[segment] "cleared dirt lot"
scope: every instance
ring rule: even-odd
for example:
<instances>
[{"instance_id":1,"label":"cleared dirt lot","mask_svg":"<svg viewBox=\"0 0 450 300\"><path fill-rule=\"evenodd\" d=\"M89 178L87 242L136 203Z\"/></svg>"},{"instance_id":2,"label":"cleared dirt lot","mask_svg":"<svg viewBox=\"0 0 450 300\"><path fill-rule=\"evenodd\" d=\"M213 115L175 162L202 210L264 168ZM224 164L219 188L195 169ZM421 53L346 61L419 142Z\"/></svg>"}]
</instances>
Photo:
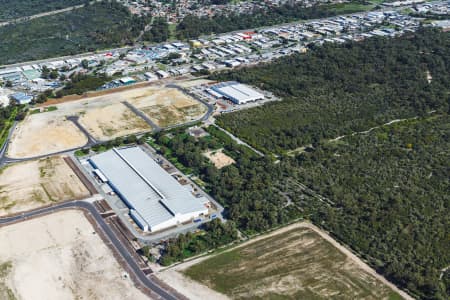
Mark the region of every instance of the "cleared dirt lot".
<instances>
[{"instance_id":1,"label":"cleared dirt lot","mask_svg":"<svg viewBox=\"0 0 450 300\"><path fill-rule=\"evenodd\" d=\"M80 114L79 122L96 140L107 140L122 136L151 130L151 127L142 119L136 115L122 103L116 103L108 105L94 108L88 108Z\"/></svg>"},{"instance_id":2,"label":"cleared dirt lot","mask_svg":"<svg viewBox=\"0 0 450 300\"><path fill-rule=\"evenodd\" d=\"M130 99L129 102L144 113L160 127L164 127L179 124L198 119L206 113L207 107L181 91L175 88L158 88L155 87L151 88L130 90L125 92Z\"/></svg>"},{"instance_id":3,"label":"cleared dirt lot","mask_svg":"<svg viewBox=\"0 0 450 300\"><path fill-rule=\"evenodd\" d=\"M22 158L33 157L57 152L77 147L81 147L87 143L87 138L72 122L67 120L64 116L60 116L52 112L45 112L36 114L28 115L16 128L12 136L8 151L8 156L12 158Z\"/></svg>"},{"instance_id":4,"label":"cleared dirt lot","mask_svg":"<svg viewBox=\"0 0 450 300\"><path fill-rule=\"evenodd\" d=\"M205 156L215 165L215 167L219 169L232 164L235 163L235 160L222 152L222 150L215 150L217 151L212 151L204 153L202 154Z\"/></svg>"},{"instance_id":5,"label":"cleared dirt lot","mask_svg":"<svg viewBox=\"0 0 450 300\"><path fill-rule=\"evenodd\" d=\"M206 79L194 79L196 80L191 80L182 82L178 82L177 85L178 85L185 88L189 88L195 86L210 84L216 83L216 81L214 81Z\"/></svg>"},{"instance_id":6,"label":"cleared dirt lot","mask_svg":"<svg viewBox=\"0 0 450 300\"><path fill-rule=\"evenodd\" d=\"M15 296L11 299L34 300L97 299L138 300L149 299L135 288L131 280L124 276L124 271L115 259L110 249L106 246L98 235L94 233L94 229L81 212L77 211L65 211L0 228L0 293L0 299L7 299L8 295Z\"/></svg>"},{"instance_id":7,"label":"cleared dirt lot","mask_svg":"<svg viewBox=\"0 0 450 300\"><path fill-rule=\"evenodd\" d=\"M33 209L45 205L60 201L83 198L90 196L89 192L72 170L60 156L58 156L11 165L0 171L0 216Z\"/></svg>"},{"instance_id":8,"label":"cleared dirt lot","mask_svg":"<svg viewBox=\"0 0 450 300\"><path fill-rule=\"evenodd\" d=\"M80 124L97 140L103 141L113 139L117 137L151 130L151 127L141 118L135 114L121 102L125 100L119 95L122 93L117 93L118 96L102 96L83 100L64 103L56 106L57 110L28 115L24 121L19 124L12 137L8 152L8 156L14 158L34 157L40 155L49 154L82 146L87 143L87 137L77 128L73 122L66 120L67 116L78 116Z\"/></svg>"},{"instance_id":9,"label":"cleared dirt lot","mask_svg":"<svg viewBox=\"0 0 450 300\"><path fill-rule=\"evenodd\" d=\"M116 92L102 93L98 96L86 98L79 100L66 102L55 105L56 110L28 115L24 121L20 122L12 136L7 155L12 158L23 158L49 154L74 148L81 147L87 143L87 138L71 121L65 120L69 116L79 116L79 122L89 133L95 139L101 141L110 140L120 136L139 133L152 130L151 126L125 106L122 102L127 101L137 107L159 126L164 127L179 124L200 118L207 110L206 106L174 88L148 86L127 89Z\"/></svg>"},{"instance_id":10,"label":"cleared dirt lot","mask_svg":"<svg viewBox=\"0 0 450 300\"><path fill-rule=\"evenodd\" d=\"M198 263L193 262L181 265L166 271L171 272L181 272L189 278L179 286L188 286L189 280L194 280L203 285L234 299L394 299L403 299L392 290L389 284L366 265L355 257L332 244L329 237L324 238L324 234L308 223L298 223L265 236L260 237L235 248L212 257L200 259Z\"/></svg>"}]
</instances>

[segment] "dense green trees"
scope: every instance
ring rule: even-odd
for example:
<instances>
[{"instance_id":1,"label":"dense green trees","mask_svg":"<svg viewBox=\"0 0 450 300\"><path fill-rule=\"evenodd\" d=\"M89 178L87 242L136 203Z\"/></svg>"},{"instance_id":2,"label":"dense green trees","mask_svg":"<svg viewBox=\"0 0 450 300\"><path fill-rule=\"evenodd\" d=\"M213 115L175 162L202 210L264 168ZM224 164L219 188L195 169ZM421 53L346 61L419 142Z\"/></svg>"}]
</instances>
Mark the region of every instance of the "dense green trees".
<instances>
[{"instance_id":1,"label":"dense green trees","mask_svg":"<svg viewBox=\"0 0 450 300\"><path fill-rule=\"evenodd\" d=\"M156 42L158 43L166 41L169 37L169 27L166 18L159 17L161 18L156 18L154 19L152 24L150 30L145 32L143 38L144 41Z\"/></svg>"},{"instance_id":2,"label":"dense green trees","mask_svg":"<svg viewBox=\"0 0 450 300\"><path fill-rule=\"evenodd\" d=\"M226 208L226 215L243 231L249 234L266 230L283 223L294 217L298 216L298 211L292 207L286 209L286 198L278 191L277 184L283 177L283 171L280 165L274 165L269 158L262 158L245 146L238 145L228 136L211 125L208 129L211 136L197 140L177 130L172 131L176 135L170 138L161 133L156 136L156 142L160 147L160 152L168 158L176 157L178 162L189 168L207 184L205 188L214 197ZM213 150L223 148L225 153L235 159L236 163L218 170L202 153L208 150Z\"/></svg>"},{"instance_id":3,"label":"dense green trees","mask_svg":"<svg viewBox=\"0 0 450 300\"><path fill-rule=\"evenodd\" d=\"M70 77L70 81L66 83L64 87L56 93L56 97L61 97L67 95L76 94L80 95L86 92L95 90L97 89L107 82L112 79L103 74L94 75L75 73Z\"/></svg>"},{"instance_id":4,"label":"dense green trees","mask_svg":"<svg viewBox=\"0 0 450 300\"><path fill-rule=\"evenodd\" d=\"M128 9L115 1L102 1L72 11L50 16L39 18L16 24L0 27L0 64L5 64L38 59L61 55L69 55L111 47L116 47L133 43L144 28L148 20L144 17L140 18L131 14Z\"/></svg>"},{"instance_id":5,"label":"dense green trees","mask_svg":"<svg viewBox=\"0 0 450 300\"><path fill-rule=\"evenodd\" d=\"M321 143L314 151L302 154L290 162L292 171L292 177L333 201L334 205L317 205L303 201L292 184L288 193L293 199L310 212L313 222L322 226L359 253L390 280L422 299L449 299L448 282L439 280L441 269L450 265L450 215L450 180L450 116L444 114L383 127L366 134L350 136L336 142Z\"/></svg>"},{"instance_id":6,"label":"dense green trees","mask_svg":"<svg viewBox=\"0 0 450 300\"><path fill-rule=\"evenodd\" d=\"M237 160L235 164L218 169L202 158L198 162L188 157L190 152L199 153L211 147L205 137L197 141L180 132L174 132L171 138L162 134L157 139L165 152L190 165L206 185L207 191L225 206L227 216L244 233L261 232L299 216L311 219L316 224L323 227L339 240L351 247L387 278L420 299L449 299L449 271L442 270L450 265L450 242L449 238L450 143L449 93L450 83L449 34L431 30L422 31L392 40L371 39L364 42L341 45L326 45L322 48L313 48L305 55L296 55L254 68L246 68L216 75L214 79L231 79L245 81L273 91L286 100L223 116L219 120L222 125L267 151L281 151L310 143L314 145L295 157L282 155L274 162L269 155L262 158L244 151L233 150L233 142L212 127L208 129L221 148L229 144L227 153ZM377 128L365 133L351 134L335 142L328 139L355 131L363 131L396 118L416 116L420 117Z\"/></svg>"},{"instance_id":7,"label":"dense green trees","mask_svg":"<svg viewBox=\"0 0 450 300\"><path fill-rule=\"evenodd\" d=\"M256 85L261 88L272 91L285 100L232 114L224 114L218 120L220 124L246 140L255 147L271 152L280 153L287 149L292 149L313 143L323 139L333 138L356 131L362 131L397 118L406 118L425 114L432 110L449 111L450 67L450 34L428 29L424 30L395 39L373 38L361 43L348 43L341 45L326 44L320 47L313 47L305 54L297 54L279 59L275 62L214 75L212 79L225 80L236 80ZM427 79L428 71L432 78L430 83Z\"/></svg>"},{"instance_id":8,"label":"dense green trees","mask_svg":"<svg viewBox=\"0 0 450 300\"><path fill-rule=\"evenodd\" d=\"M196 170L210 194L225 206L227 217L234 222L241 231L249 234L264 231L300 216L309 218L316 224L323 227L339 240L350 246L379 271L393 282L422 299L445 299L448 294L448 273L443 273L443 279L439 280L442 269L450 264L450 254L447 250L450 246L449 234L450 220L448 213L450 202L448 191L450 187L449 177L450 119L446 113L431 115L382 127L365 134L350 135L338 141L317 143L316 147L295 157L282 157L279 162L242 152L230 151L226 153L236 159L236 164L218 169L202 157L199 164L183 157L192 152L200 154L205 150L223 146L229 142L214 134L216 130L209 130L214 136L196 140L183 133L175 131L168 135L159 134L157 141L163 153L176 157ZM168 264L199 252L185 252L192 239L183 237L181 241L171 240L172 248L166 248L167 259L164 263ZM206 242L198 251L204 251L210 248Z\"/></svg>"},{"instance_id":9,"label":"dense green trees","mask_svg":"<svg viewBox=\"0 0 450 300\"><path fill-rule=\"evenodd\" d=\"M88 2L87 0L15 0L11 1L5 0L0 2L0 21L10 20L22 17L29 16L41 13L65 8L70 6L79 5Z\"/></svg>"},{"instance_id":10,"label":"dense green trees","mask_svg":"<svg viewBox=\"0 0 450 300\"><path fill-rule=\"evenodd\" d=\"M235 226L232 222L222 223L218 218L212 221L203 225L204 231L200 234L193 234L189 232L185 234L182 234L175 238L169 240L161 257L160 263L165 266L169 265L173 263L217 247L228 244L234 241L238 238Z\"/></svg>"},{"instance_id":11,"label":"dense green trees","mask_svg":"<svg viewBox=\"0 0 450 300\"><path fill-rule=\"evenodd\" d=\"M4 144L8 135L10 129L14 121L20 121L25 117L26 113L23 106L11 104L11 105L4 107L0 105L0 149Z\"/></svg>"}]
</instances>

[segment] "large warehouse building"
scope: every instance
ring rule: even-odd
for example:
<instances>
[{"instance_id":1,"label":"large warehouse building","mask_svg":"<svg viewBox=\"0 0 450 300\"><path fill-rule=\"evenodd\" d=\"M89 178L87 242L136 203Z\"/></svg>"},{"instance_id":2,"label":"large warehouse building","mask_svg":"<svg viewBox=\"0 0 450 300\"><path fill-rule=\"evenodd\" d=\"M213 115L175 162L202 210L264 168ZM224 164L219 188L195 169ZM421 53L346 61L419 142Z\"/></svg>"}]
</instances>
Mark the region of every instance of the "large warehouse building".
<instances>
[{"instance_id":1,"label":"large warehouse building","mask_svg":"<svg viewBox=\"0 0 450 300\"><path fill-rule=\"evenodd\" d=\"M226 82L215 85L211 87L212 90L237 104L245 104L245 103L264 99L264 95L260 93L248 86L237 82L232 81L230 82Z\"/></svg>"},{"instance_id":2,"label":"large warehouse building","mask_svg":"<svg viewBox=\"0 0 450 300\"><path fill-rule=\"evenodd\" d=\"M131 148L114 149L91 157L89 161L97 174L101 174L103 178L130 208L130 215L143 231L158 231L179 224L208 213L208 209L205 205L206 198L197 198L170 175L158 164L138 147L129 147Z\"/></svg>"}]
</instances>

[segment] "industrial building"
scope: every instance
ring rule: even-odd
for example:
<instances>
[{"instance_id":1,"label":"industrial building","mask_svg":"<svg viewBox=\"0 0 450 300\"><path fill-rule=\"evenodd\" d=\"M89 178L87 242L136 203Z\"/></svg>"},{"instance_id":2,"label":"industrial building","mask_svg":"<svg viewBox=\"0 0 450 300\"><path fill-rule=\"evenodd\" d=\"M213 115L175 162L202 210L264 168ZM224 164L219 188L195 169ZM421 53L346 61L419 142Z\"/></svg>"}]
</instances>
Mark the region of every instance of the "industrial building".
<instances>
[{"instance_id":1,"label":"industrial building","mask_svg":"<svg viewBox=\"0 0 450 300\"><path fill-rule=\"evenodd\" d=\"M233 82L226 82L215 85L211 87L211 90L221 95L225 98L230 100L236 104L244 104L250 102L264 99L264 95L256 91L250 87L246 85L237 82L231 81Z\"/></svg>"},{"instance_id":2,"label":"industrial building","mask_svg":"<svg viewBox=\"0 0 450 300\"><path fill-rule=\"evenodd\" d=\"M122 83L124 85L128 85L136 83L136 80L134 78L130 77L123 77L119 79L120 83Z\"/></svg>"},{"instance_id":3,"label":"industrial building","mask_svg":"<svg viewBox=\"0 0 450 300\"><path fill-rule=\"evenodd\" d=\"M119 197L123 200L130 210L130 216L143 231L159 231L191 220L195 218L208 213L207 203L208 199L204 197L197 198L168 173L139 147L128 147L130 148L113 149L94 156L88 160L94 169L94 173L103 181L107 183Z\"/></svg>"},{"instance_id":4,"label":"industrial building","mask_svg":"<svg viewBox=\"0 0 450 300\"><path fill-rule=\"evenodd\" d=\"M33 96L20 92L18 92L10 95L11 99L12 99L18 104L26 104L30 103L33 99Z\"/></svg>"}]
</instances>

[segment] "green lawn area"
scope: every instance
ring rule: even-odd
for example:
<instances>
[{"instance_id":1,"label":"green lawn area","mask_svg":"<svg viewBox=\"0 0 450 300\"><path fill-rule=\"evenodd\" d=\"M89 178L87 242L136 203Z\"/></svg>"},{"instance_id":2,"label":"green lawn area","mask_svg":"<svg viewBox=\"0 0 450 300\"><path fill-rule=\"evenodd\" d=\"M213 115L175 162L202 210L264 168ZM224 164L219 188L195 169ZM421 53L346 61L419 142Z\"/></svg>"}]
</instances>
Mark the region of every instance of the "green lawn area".
<instances>
[{"instance_id":1,"label":"green lawn area","mask_svg":"<svg viewBox=\"0 0 450 300\"><path fill-rule=\"evenodd\" d=\"M402 299L398 295L371 275L362 270L358 265L312 229L304 227L299 227L271 236L217 255L189 268L184 272L187 276L204 284L234 299L327 299L331 298L346 299Z\"/></svg>"}]
</instances>

